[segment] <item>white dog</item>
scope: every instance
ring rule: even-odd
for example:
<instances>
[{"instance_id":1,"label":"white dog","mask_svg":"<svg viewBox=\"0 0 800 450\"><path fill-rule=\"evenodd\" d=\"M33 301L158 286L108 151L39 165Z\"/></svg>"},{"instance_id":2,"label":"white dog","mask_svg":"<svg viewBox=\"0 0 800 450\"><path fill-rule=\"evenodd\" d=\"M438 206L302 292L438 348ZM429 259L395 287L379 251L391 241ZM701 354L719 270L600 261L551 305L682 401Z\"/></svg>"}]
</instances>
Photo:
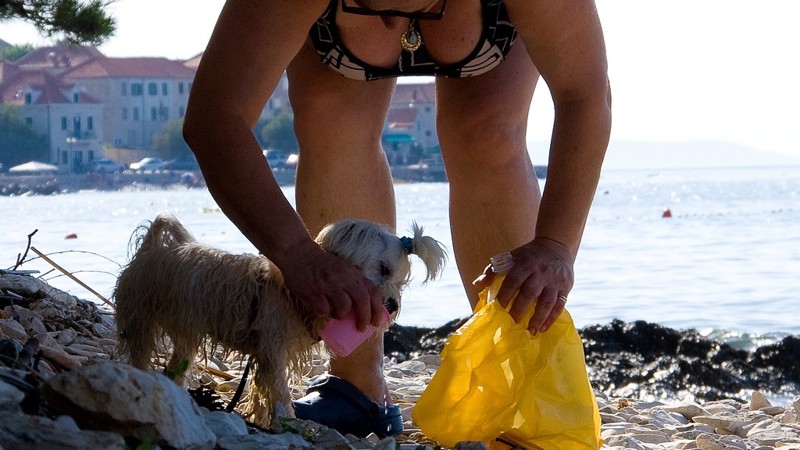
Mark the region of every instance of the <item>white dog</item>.
<instances>
[{"instance_id":1,"label":"white dog","mask_svg":"<svg viewBox=\"0 0 800 450\"><path fill-rule=\"evenodd\" d=\"M115 290L116 312L120 351L135 367L148 368L162 338L168 336L172 344L172 356L165 370L173 372L183 360L193 364L196 353L207 343L219 344L225 349L253 355L254 369L247 409L256 423L267 426L276 419L277 410L292 411L287 375L296 376L309 361L311 349L328 319L315 316L307 305L297 300L285 286L281 271L265 257L245 254L237 255L199 244L174 216L161 214L149 225L140 225L132 240L134 255L119 277ZM423 229L413 224L413 238L399 238L382 226L362 220L347 220L330 225L321 231L316 240L322 248L351 262L379 287L387 310L396 318L401 292L410 280L409 252L418 255L426 265L428 279L435 278L443 266L445 255L442 245L434 239L423 235Z\"/></svg>"}]
</instances>

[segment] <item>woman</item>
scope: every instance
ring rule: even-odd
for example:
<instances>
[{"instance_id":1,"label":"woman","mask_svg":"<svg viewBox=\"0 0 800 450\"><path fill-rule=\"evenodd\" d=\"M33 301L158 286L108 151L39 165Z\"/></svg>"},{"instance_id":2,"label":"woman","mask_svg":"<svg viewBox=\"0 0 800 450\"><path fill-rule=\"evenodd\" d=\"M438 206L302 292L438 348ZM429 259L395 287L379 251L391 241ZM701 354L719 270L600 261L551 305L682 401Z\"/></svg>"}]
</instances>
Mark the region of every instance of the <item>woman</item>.
<instances>
[{"instance_id":1,"label":"woman","mask_svg":"<svg viewBox=\"0 0 800 450\"><path fill-rule=\"evenodd\" d=\"M379 141L397 75L435 74L437 78L437 130L450 187L450 212L454 254L468 297L473 305L488 276L472 282L494 254L510 251L515 262L498 295L504 305L515 291L521 292L510 313L517 319L535 301L535 313L528 325L532 333L545 330L563 309L573 282L573 265L598 179L610 131L610 93L602 31L593 0L230 0L223 9L195 77L183 133L195 153L208 186L217 203L254 245L282 269L288 287L320 315L342 318L354 310L359 327L379 319L380 298L376 288L348 263L321 250L311 238L327 223L356 216L395 227L395 206L391 174ZM396 434L403 430L398 408L391 405L382 374L382 337L378 336L348 357L331 360L331 375L311 386L309 396L296 403L296 415L334 426L342 432ZM287 74L301 156L296 174L296 211L288 203L266 164L251 129L285 69ZM555 115L549 159L547 188L542 197L526 147L526 128L532 95L540 74L553 96Z\"/></svg>"}]
</instances>

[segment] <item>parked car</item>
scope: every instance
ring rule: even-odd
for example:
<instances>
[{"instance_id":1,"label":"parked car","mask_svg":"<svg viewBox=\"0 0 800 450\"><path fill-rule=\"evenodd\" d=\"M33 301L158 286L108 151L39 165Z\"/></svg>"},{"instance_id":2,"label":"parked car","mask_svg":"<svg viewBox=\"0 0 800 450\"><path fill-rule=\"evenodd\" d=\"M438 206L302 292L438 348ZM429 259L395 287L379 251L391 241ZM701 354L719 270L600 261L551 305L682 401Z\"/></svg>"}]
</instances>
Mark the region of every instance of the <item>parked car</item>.
<instances>
[{"instance_id":1,"label":"parked car","mask_svg":"<svg viewBox=\"0 0 800 450\"><path fill-rule=\"evenodd\" d=\"M113 160L106 158L98 158L88 162L86 168L87 172L108 173L122 172L124 170L124 166L113 161Z\"/></svg>"},{"instance_id":2,"label":"parked car","mask_svg":"<svg viewBox=\"0 0 800 450\"><path fill-rule=\"evenodd\" d=\"M130 164L129 168L134 171L155 171L162 170L164 165L164 161L160 158L148 157L137 162Z\"/></svg>"},{"instance_id":3,"label":"parked car","mask_svg":"<svg viewBox=\"0 0 800 450\"><path fill-rule=\"evenodd\" d=\"M199 171L199 166L196 160L193 156L186 156L165 162L162 168L163 170L178 171Z\"/></svg>"}]
</instances>

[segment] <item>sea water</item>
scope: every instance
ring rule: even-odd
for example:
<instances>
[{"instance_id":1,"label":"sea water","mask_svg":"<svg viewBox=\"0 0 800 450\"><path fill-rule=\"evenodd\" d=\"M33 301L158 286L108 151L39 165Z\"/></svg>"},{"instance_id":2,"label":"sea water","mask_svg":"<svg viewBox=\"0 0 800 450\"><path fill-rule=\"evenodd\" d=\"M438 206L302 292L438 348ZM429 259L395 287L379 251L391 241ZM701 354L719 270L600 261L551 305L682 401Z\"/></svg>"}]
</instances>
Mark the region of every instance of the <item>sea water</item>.
<instances>
[{"instance_id":1,"label":"sea water","mask_svg":"<svg viewBox=\"0 0 800 450\"><path fill-rule=\"evenodd\" d=\"M605 171L600 181L576 264L575 286L570 294L568 307L578 327L620 319L624 321L645 320L678 329L697 329L719 338L758 341L800 332L800 167L781 168ZM111 192L87 191L54 196L0 197L0 268L11 268L25 251L32 231L31 244L108 300L112 296L116 276L127 259L130 235L139 224L165 211L175 214L200 241L235 253L255 253L255 249L228 220L205 189L132 190ZM396 184L398 234L408 234L412 221L418 221L428 234L444 242L451 257L441 278L423 285L423 263L414 259L414 279L406 292L398 322L404 325L435 327L470 313L453 257L447 208L449 188L446 183ZM51 284L84 299L104 302L29 251L21 269L36 269ZM283 188L288 198L293 200L294 188ZM663 217L668 209L672 217Z\"/></svg>"}]
</instances>

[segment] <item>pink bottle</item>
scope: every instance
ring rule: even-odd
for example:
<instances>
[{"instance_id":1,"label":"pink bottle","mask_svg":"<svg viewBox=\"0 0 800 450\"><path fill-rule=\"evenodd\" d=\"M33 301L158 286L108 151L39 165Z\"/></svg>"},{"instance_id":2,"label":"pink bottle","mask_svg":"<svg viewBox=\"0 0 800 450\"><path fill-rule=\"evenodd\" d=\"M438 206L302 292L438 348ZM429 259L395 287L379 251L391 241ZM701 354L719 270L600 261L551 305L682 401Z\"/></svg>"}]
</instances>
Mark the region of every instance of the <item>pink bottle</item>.
<instances>
[{"instance_id":1,"label":"pink bottle","mask_svg":"<svg viewBox=\"0 0 800 450\"><path fill-rule=\"evenodd\" d=\"M320 333L321 338L324 340L326 345L338 356L347 356L364 342L369 337L374 334L377 328L370 323L361 332L356 328L355 317L355 311L351 309L351 314L347 317L343 319L331 319L326 326ZM387 323L390 317L388 312L385 307L382 307L382 314L381 325Z\"/></svg>"}]
</instances>

